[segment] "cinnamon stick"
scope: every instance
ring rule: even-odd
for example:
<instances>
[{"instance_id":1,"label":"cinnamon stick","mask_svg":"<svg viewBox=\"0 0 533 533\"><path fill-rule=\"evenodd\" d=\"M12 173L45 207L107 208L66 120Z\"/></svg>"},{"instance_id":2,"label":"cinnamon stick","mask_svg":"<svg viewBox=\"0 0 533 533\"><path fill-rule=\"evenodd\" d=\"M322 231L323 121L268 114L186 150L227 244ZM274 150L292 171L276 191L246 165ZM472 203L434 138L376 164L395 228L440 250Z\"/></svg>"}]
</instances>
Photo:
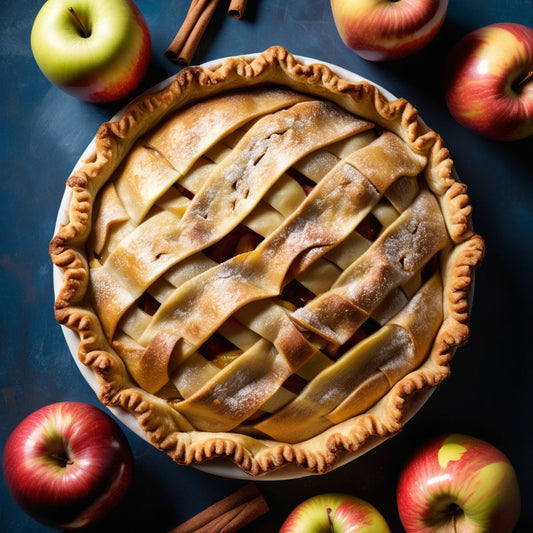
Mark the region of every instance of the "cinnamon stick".
<instances>
[{"instance_id":1,"label":"cinnamon stick","mask_svg":"<svg viewBox=\"0 0 533 533\"><path fill-rule=\"evenodd\" d=\"M169 60L183 66L188 66L212 17L217 5L218 0L192 0L184 22L164 54Z\"/></svg>"},{"instance_id":2,"label":"cinnamon stick","mask_svg":"<svg viewBox=\"0 0 533 533\"><path fill-rule=\"evenodd\" d=\"M269 510L268 505L255 485L251 483L246 485L234 493L214 504L190 519L173 529L168 533L234 533L265 513Z\"/></svg>"},{"instance_id":3,"label":"cinnamon stick","mask_svg":"<svg viewBox=\"0 0 533 533\"><path fill-rule=\"evenodd\" d=\"M248 0L231 0L228 11L228 15L234 18L240 19L243 15Z\"/></svg>"}]
</instances>

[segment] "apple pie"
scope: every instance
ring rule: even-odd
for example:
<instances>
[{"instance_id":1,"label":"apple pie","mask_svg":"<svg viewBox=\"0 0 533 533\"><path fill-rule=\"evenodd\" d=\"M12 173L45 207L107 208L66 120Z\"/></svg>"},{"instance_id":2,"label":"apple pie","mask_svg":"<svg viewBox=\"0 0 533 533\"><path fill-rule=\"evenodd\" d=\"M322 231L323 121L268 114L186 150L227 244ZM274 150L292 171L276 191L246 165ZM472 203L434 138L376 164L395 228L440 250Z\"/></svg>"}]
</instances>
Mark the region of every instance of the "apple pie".
<instances>
[{"instance_id":1,"label":"apple pie","mask_svg":"<svg viewBox=\"0 0 533 533\"><path fill-rule=\"evenodd\" d=\"M371 82L343 80L326 65L305 63L278 46L256 56L228 58L212 69L193 67L182 70L167 87L134 100L118 119L101 125L95 139L95 152L67 179L71 197L66 218L49 245L52 261L62 271L62 283L55 297L56 320L79 334L78 358L96 374L101 402L120 407L134 415L149 441L180 464L198 464L216 457L226 457L250 475L262 475L290 463L319 474L332 469L342 452L355 453L370 439L392 436L402 429L412 401L418 393L439 385L450 372L449 365L455 349L467 340L473 273L483 256L484 242L473 230L467 187L456 178L451 158L440 137L420 120L414 107L402 98L389 102Z\"/></svg>"}]
</instances>

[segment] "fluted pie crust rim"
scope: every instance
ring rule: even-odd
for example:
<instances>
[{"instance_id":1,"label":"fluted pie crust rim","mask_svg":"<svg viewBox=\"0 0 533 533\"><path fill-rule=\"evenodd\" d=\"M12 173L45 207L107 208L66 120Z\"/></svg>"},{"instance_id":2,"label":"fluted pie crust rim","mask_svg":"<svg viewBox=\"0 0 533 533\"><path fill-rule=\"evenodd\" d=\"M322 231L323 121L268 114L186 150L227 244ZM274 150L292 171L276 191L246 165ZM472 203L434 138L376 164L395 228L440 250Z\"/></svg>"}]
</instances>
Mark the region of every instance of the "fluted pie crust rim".
<instances>
[{"instance_id":1,"label":"fluted pie crust rim","mask_svg":"<svg viewBox=\"0 0 533 533\"><path fill-rule=\"evenodd\" d=\"M141 96L130 104L119 119L101 125L95 139L95 151L67 180L71 195L67 222L59 227L50 244L50 255L54 265L62 271L62 282L56 294L55 315L58 322L79 334L78 357L81 363L93 371L98 383L98 396L104 405L123 408L134 416L150 443L167 454L179 464L199 464L217 457L228 458L247 474L259 476L289 464L297 465L312 473L324 473L334 468L342 452L357 453L370 439L390 437L402 429L411 404L419 394L440 384L450 373L449 364L456 348L467 342L474 269L479 265L484 253L484 240L471 228L471 210L466 185L456 179L451 158L440 136L421 121L415 108L404 99L388 101L374 85L368 82L351 82L342 79L323 64L304 65L282 47L273 47L252 58L239 57L229 58L213 70L195 67L182 70L169 86L158 92ZM443 283L443 321L436 334L428 355L420 366L402 378L374 405L362 414L341 422L304 441L291 443L257 438L238 433L185 430L182 417L163 400L139 387L132 379L123 361L109 345L98 317L86 303L89 280L89 266L84 250L91 233L91 214L97 194L130 150L135 141L173 112L201 99L207 99L225 91L273 84L331 101L342 108L395 134L407 144L413 152L427 158L424 177L431 192L438 200L451 244L440 254Z\"/></svg>"}]
</instances>

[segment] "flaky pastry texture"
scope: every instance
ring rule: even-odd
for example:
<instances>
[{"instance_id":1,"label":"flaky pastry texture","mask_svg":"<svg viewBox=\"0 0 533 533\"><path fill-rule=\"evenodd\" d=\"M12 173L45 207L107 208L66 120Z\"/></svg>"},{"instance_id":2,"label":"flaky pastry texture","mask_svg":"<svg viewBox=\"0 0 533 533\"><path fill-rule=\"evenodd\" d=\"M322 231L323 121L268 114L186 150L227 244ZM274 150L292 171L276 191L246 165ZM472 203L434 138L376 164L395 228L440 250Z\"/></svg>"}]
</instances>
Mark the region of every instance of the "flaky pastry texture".
<instances>
[{"instance_id":1,"label":"flaky pastry texture","mask_svg":"<svg viewBox=\"0 0 533 533\"><path fill-rule=\"evenodd\" d=\"M55 298L56 321L79 334L78 358L97 376L100 401L132 413L149 441L180 464L199 464L214 458L227 458L248 474L257 477L292 463L315 474L330 471L344 454L356 453L373 440L389 437L400 431L424 393L440 384L447 375L454 350L468 339L473 273L484 255L484 240L473 231L467 187L455 178L452 160L440 136L422 122L413 106L403 99L388 101L372 83L342 80L325 65L302 63L282 47L273 47L256 56L229 58L212 70L198 67L185 68L163 90L138 97L117 120L101 125L95 138L95 150L66 181L71 194L66 218L49 245L52 262L62 271L62 281Z\"/></svg>"}]
</instances>

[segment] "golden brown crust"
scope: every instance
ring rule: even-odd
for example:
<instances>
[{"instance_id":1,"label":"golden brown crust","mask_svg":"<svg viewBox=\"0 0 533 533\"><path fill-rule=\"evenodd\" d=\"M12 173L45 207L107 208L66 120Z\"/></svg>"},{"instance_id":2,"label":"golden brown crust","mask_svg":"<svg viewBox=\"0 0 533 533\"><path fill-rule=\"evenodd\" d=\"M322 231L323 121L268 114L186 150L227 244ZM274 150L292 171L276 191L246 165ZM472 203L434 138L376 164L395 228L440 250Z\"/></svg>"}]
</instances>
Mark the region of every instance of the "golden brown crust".
<instances>
[{"instance_id":1,"label":"golden brown crust","mask_svg":"<svg viewBox=\"0 0 533 533\"><path fill-rule=\"evenodd\" d=\"M56 321L80 333L79 355L82 363L93 369L98 379L100 400L107 405L122 407L133 414L153 445L162 450L180 464L201 463L215 457L226 457L250 475L262 475L291 462L315 473L327 472L335 465L342 451L355 453L370 439L388 437L400 431L408 413L408 404L422 392L439 384L449 373L448 365L456 348L468 339L469 300L473 282L473 272L483 258L484 242L473 230L470 221L471 211L466 186L455 180L452 161L440 137L420 121L414 107L402 98L389 103L376 87L366 82L355 83L342 80L324 65L304 65L281 47L273 47L252 59L231 58L213 71L195 67L181 71L166 89L135 100L118 120L101 126L95 140L95 151L66 183L72 190L67 223L60 227L50 244L52 262L63 272L62 284L58 291L55 305ZM414 361L407 371L399 371L395 361L384 361L372 377L376 387L359 391L365 408L362 413L348 401L339 410L353 413L349 419L335 414L322 420L323 431L300 442L281 442L249 436L244 432L197 431L186 417L197 410L193 396L183 413L172 407L172 401L155 395L160 388L175 352L176 339L171 335L154 337L152 347L165 348L144 352L141 359L131 346L131 358L118 356L104 334L100 321L88 305L89 267L83 250L91 231L91 218L97 193L117 169L138 139L171 113L203 98L210 98L227 90L266 85L284 86L308 96L324 98L365 120L392 132L406 143L414 158L426 162L424 176L431 192L437 197L450 243L439 242L443 287L442 321L428 356L418 359L416 342L407 341L409 334L399 342ZM144 383L146 391L136 385L130 375L148 375L141 368L155 365L162 368L156 381ZM296 362L290 362L284 371L291 370L312 356L303 349ZM348 300L336 301L337 293L334 300L343 309L357 309ZM376 404L373 394L383 388L384 394ZM407 322L398 319L398 324L410 331ZM385 190L387 186L376 180L376 188ZM209 398L211 388L198 393ZM121 352L128 353L127 343L122 343ZM397 186L409 187L412 182L404 181ZM276 339L276 348L283 345L282 339Z\"/></svg>"}]
</instances>

